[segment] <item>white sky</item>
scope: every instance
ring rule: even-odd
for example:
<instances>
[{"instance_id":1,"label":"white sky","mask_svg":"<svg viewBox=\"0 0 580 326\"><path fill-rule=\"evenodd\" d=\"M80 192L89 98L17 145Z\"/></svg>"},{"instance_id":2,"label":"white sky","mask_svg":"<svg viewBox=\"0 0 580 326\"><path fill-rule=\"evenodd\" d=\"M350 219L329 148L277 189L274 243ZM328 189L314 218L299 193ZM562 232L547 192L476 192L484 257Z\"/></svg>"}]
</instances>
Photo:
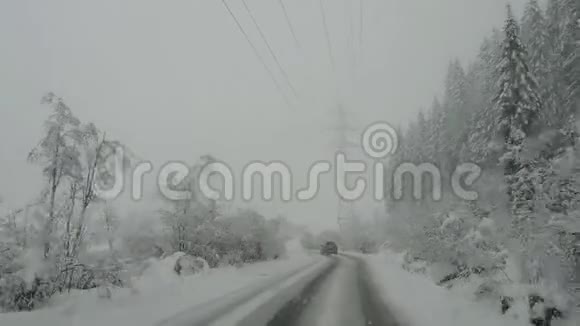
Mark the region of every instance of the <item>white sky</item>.
<instances>
[{"instance_id":1,"label":"white sky","mask_svg":"<svg viewBox=\"0 0 580 326\"><path fill-rule=\"evenodd\" d=\"M237 167L254 160L282 160L292 167L298 187L304 185L307 168L314 162L332 157L334 116L332 109L340 101L349 108L352 127L359 130L374 120L383 120L396 124L414 118L419 108L426 107L440 90L449 59L455 56L465 61L474 57L484 36L495 26L502 26L506 2L493 0L363 0L364 14L362 50L352 51L350 23L358 35L359 14L357 10L358 0L324 0L337 69L332 72L324 37L318 0L284 0L302 46L296 49L277 0L247 0L301 97L291 108L286 105L219 0L102 0L98 1L64 0L1 0L0 6L0 193L8 205L18 206L40 192L39 168L26 163L27 152L38 142L47 110L39 105L40 97L50 90L62 96L81 120L92 121L109 135L125 143L142 157L153 161L156 166L170 160L193 162L201 155L209 153ZM329 175L319 197L314 201L306 203L252 203L269 215L284 213L293 220L320 229L335 226L336 202ZM281 83L282 79L239 0L228 1ZM364 201L358 205L362 212L371 212L371 203ZM523 0L512 2L520 12ZM152 188L155 178L151 176L145 180ZM351 65L354 52L357 64Z\"/></svg>"}]
</instances>

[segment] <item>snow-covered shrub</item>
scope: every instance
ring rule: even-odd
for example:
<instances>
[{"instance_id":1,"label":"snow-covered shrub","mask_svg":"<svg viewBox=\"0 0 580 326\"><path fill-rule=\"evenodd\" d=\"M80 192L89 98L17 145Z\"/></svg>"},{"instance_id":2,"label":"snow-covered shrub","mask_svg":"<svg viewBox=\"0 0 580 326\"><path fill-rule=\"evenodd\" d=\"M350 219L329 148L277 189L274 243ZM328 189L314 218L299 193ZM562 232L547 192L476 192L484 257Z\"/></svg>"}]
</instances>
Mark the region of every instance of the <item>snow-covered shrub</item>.
<instances>
[{"instance_id":1,"label":"snow-covered shrub","mask_svg":"<svg viewBox=\"0 0 580 326\"><path fill-rule=\"evenodd\" d=\"M411 255L409 253L405 253L403 257L402 266L403 269L410 272L414 273L425 274L427 273L428 265L429 264L425 261L420 259L415 258Z\"/></svg>"},{"instance_id":2,"label":"snow-covered shrub","mask_svg":"<svg viewBox=\"0 0 580 326\"><path fill-rule=\"evenodd\" d=\"M122 241L121 254L139 260L145 260L152 257L159 258L163 256L164 252L162 237L160 233L155 233L155 231L149 228L140 225L137 229L122 236Z\"/></svg>"},{"instance_id":3,"label":"snow-covered shrub","mask_svg":"<svg viewBox=\"0 0 580 326\"><path fill-rule=\"evenodd\" d=\"M15 275L8 275L0 279L0 310L11 311L33 310L45 303L47 299L51 297L54 293L54 289L48 281L36 278L29 284L22 278Z\"/></svg>"},{"instance_id":4,"label":"snow-covered shrub","mask_svg":"<svg viewBox=\"0 0 580 326\"><path fill-rule=\"evenodd\" d=\"M184 276L196 274L209 270L209 264L202 258L184 254L178 258L175 264L174 269L177 274Z\"/></svg>"},{"instance_id":5,"label":"snow-covered shrub","mask_svg":"<svg viewBox=\"0 0 580 326\"><path fill-rule=\"evenodd\" d=\"M242 258L243 253L242 250L237 249L239 250L231 250L222 256L220 258L220 266L230 266L241 267L245 264Z\"/></svg>"},{"instance_id":6,"label":"snow-covered shrub","mask_svg":"<svg viewBox=\"0 0 580 326\"><path fill-rule=\"evenodd\" d=\"M5 275L0 278L0 309L5 311L26 310L24 309L30 310L33 306L28 300L24 300L27 286L23 279L14 275Z\"/></svg>"},{"instance_id":7,"label":"snow-covered shrub","mask_svg":"<svg viewBox=\"0 0 580 326\"><path fill-rule=\"evenodd\" d=\"M210 246L198 245L194 245L191 249L187 250L187 254L193 257L201 258L208 266L214 268L218 266L219 260L219 256L216 250Z\"/></svg>"},{"instance_id":8,"label":"snow-covered shrub","mask_svg":"<svg viewBox=\"0 0 580 326\"><path fill-rule=\"evenodd\" d=\"M97 265L93 267L94 283L97 288L98 296L105 299L110 299L112 295L111 289L130 286L130 277L126 273L124 266L119 261L108 259L102 259L98 261Z\"/></svg>"}]
</instances>

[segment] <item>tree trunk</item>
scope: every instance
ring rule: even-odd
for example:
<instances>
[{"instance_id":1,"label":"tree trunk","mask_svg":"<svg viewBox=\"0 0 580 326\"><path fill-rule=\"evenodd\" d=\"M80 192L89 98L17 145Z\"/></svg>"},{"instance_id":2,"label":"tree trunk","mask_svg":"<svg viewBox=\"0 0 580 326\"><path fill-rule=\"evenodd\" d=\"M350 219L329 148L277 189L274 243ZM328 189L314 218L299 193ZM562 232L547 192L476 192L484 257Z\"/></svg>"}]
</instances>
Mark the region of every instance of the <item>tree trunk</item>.
<instances>
[{"instance_id":1,"label":"tree trunk","mask_svg":"<svg viewBox=\"0 0 580 326\"><path fill-rule=\"evenodd\" d=\"M51 189L49 207L49 215L48 220L45 225L44 234L44 258L47 259L50 251L50 236L52 232L52 225L54 221L55 217L54 213L56 193L58 186L59 179L58 176L58 166L59 146L56 146L55 153L53 163L53 168L51 172Z\"/></svg>"}]
</instances>

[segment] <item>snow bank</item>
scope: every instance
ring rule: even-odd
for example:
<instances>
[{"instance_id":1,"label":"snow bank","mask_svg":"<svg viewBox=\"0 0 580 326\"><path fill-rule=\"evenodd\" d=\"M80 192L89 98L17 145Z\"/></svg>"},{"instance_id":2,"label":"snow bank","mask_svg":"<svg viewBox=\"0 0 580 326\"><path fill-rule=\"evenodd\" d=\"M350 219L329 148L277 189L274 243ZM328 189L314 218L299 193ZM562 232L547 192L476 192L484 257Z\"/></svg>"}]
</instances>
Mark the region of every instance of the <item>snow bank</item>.
<instances>
[{"instance_id":1,"label":"snow bank","mask_svg":"<svg viewBox=\"0 0 580 326\"><path fill-rule=\"evenodd\" d=\"M474 326L529 326L526 307L512 307L510 315L501 316L499 305L495 306L473 301L465 291L450 291L437 285L426 276L407 272L402 267L402 256L390 253L384 253L368 258L373 276L381 290L385 300L393 309L403 324L411 326L461 326L465 325Z\"/></svg>"},{"instance_id":2,"label":"snow bank","mask_svg":"<svg viewBox=\"0 0 580 326\"><path fill-rule=\"evenodd\" d=\"M84 291L74 291L69 294L53 298L50 307L32 312L10 313L0 314L0 326L28 326L32 325L55 326L97 326L108 325L141 326L155 325L161 321L195 306L213 300L217 300L230 293L245 287L258 286L289 271L312 264L315 258L303 254L287 259L253 264L240 268L230 267L211 270L207 273L183 277L176 276L173 270L176 256L160 261L151 261L143 276L133 282L134 289L113 289L112 300L100 299L96 290Z\"/></svg>"}]
</instances>

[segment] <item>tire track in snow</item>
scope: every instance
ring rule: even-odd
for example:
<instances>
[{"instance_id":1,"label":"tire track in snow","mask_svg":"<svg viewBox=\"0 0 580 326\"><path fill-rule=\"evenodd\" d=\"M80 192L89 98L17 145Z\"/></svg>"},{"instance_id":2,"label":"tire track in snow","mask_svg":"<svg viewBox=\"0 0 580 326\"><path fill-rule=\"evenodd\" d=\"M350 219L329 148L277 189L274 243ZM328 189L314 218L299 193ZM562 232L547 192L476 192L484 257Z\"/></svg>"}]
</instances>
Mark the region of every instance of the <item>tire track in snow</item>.
<instances>
[{"instance_id":1,"label":"tire track in snow","mask_svg":"<svg viewBox=\"0 0 580 326\"><path fill-rule=\"evenodd\" d=\"M288 278L281 280L276 284L272 286L241 304L237 306L226 314L219 317L211 322L210 326L253 326L266 325L269 320L284 306L284 304L300 293L303 288L330 266L332 265L332 261L325 259Z\"/></svg>"},{"instance_id":2,"label":"tire track in snow","mask_svg":"<svg viewBox=\"0 0 580 326\"><path fill-rule=\"evenodd\" d=\"M319 292L320 288L326 281L331 273L335 270L338 263L337 258L333 258L333 263L307 285L298 296L294 298L289 302L268 322L267 326L288 326L295 325L298 319L307 307L307 305L311 303L314 296Z\"/></svg>"},{"instance_id":3,"label":"tire track in snow","mask_svg":"<svg viewBox=\"0 0 580 326\"><path fill-rule=\"evenodd\" d=\"M279 277L275 277L270 279L265 283L258 286L251 284L236 290L224 296L193 307L181 313L156 324L156 326L206 326L217 320L235 309L246 302L275 286L302 273L306 269L318 264L314 261L301 266L286 273Z\"/></svg>"},{"instance_id":4,"label":"tire track in snow","mask_svg":"<svg viewBox=\"0 0 580 326\"><path fill-rule=\"evenodd\" d=\"M276 315L270 322L268 326L377 326L400 326L390 310L383 301L379 291L372 278L364 259L353 255L346 255L342 254L335 258L337 266L322 273L304 289L301 294L291 301L282 309Z\"/></svg>"},{"instance_id":5,"label":"tire track in snow","mask_svg":"<svg viewBox=\"0 0 580 326\"><path fill-rule=\"evenodd\" d=\"M386 304L382 298L379 288L375 283L369 268L364 259L356 256L344 255L356 261L359 286L360 303L366 320L366 325L395 326L399 326L400 324L396 319L390 308Z\"/></svg>"}]
</instances>

